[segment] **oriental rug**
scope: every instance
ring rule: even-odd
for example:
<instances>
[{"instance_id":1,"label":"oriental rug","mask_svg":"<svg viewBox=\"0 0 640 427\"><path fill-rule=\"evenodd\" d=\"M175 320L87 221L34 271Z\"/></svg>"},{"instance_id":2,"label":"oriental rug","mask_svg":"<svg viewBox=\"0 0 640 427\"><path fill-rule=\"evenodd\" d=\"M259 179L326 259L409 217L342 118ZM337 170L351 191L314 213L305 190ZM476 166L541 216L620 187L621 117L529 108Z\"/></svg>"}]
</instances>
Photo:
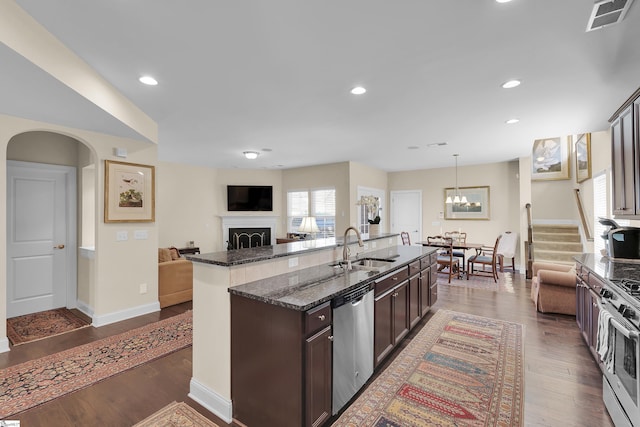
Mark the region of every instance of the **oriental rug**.
<instances>
[{"instance_id":1,"label":"oriental rug","mask_svg":"<svg viewBox=\"0 0 640 427\"><path fill-rule=\"evenodd\" d=\"M373 426L378 427L437 426L523 426L524 371L523 326L519 324L440 309L430 320L393 362L364 391L333 425L355 427Z\"/></svg>"},{"instance_id":2,"label":"oriental rug","mask_svg":"<svg viewBox=\"0 0 640 427\"><path fill-rule=\"evenodd\" d=\"M70 310L66 308L55 309L19 316L7 319L7 337L14 346L23 344L29 342L63 334L77 329L90 326L90 323L76 315Z\"/></svg>"},{"instance_id":3,"label":"oriental rug","mask_svg":"<svg viewBox=\"0 0 640 427\"><path fill-rule=\"evenodd\" d=\"M178 315L84 345L9 367L0 370L0 419L5 418L88 386L129 369L192 345L192 311Z\"/></svg>"},{"instance_id":4,"label":"oriental rug","mask_svg":"<svg viewBox=\"0 0 640 427\"><path fill-rule=\"evenodd\" d=\"M134 425L134 427L219 427L215 423L205 417L184 402L173 402L142 421Z\"/></svg>"}]
</instances>

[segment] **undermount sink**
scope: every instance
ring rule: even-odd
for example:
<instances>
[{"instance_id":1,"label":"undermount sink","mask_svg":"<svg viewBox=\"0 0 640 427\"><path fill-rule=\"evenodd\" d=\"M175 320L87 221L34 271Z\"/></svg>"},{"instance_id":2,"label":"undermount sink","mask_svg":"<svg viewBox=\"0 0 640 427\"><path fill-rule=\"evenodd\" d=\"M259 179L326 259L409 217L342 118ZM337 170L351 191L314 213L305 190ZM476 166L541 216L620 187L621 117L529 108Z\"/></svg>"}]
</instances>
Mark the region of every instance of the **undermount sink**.
<instances>
[{"instance_id":1,"label":"undermount sink","mask_svg":"<svg viewBox=\"0 0 640 427\"><path fill-rule=\"evenodd\" d=\"M373 258L364 258L351 261L351 269L368 270L372 270L377 269L388 266L390 262L391 263L395 261L391 259ZM329 265L335 268L342 268L346 267L346 263L344 261L340 261Z\"/></svg>"},{"instance_id":2,"label":"undermount sink","mask_svg":"<svg viewBox=\"0 0 640 427\"><path fill-rule=\"evenodd\" d=\"M393 260L373 258L365 258L355 262L356 265L361 265L359 266L374 268L385 267L390 263L395 261Z\"/></svg>"}]
</instances>

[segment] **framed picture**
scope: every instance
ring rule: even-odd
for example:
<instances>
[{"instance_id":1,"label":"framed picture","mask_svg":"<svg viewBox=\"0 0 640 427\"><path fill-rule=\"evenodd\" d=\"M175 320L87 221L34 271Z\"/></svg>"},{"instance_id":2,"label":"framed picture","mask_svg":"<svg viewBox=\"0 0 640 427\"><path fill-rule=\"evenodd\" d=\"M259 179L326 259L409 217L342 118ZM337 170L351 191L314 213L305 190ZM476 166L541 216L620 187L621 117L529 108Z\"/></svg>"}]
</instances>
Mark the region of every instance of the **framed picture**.
<instances>
[{"instance_id":1,"label":"framed picture","mask_svg":"<svg viewBox=\"0 0 640 427\"><path fill-rule=\"evenodd\" d=\"M120 222L154 222L155 218L155 167L146 165L105 160L105 202L104 219L105 223Z\"/></svg>"},{"instance_id":2,"label":"framed picture","mask_svg":"<svg viewBox=\"0 0 640 427\"><path fill-rule=\"evenodd\" d=\"M577 135L575 144L576 166L576 181L579 183L591 178L591 136L590 132L589 133Z\"/></svg>"},{"instance_id":3,"label":"framed picture","mask_svg":"<svg viewBox=\"0 0 640 427\"><path fill-rule=\"evenodd\" d=\"M473 187L445 188L444 192L445 202L445 219L456 220L467 220L471 219L488 220L490 211L490 186L478 186ZM463 202L455 203L456 194ZM450 199L451 203L447 203Z\"/></svg>"},{"instance_id":4,"label":"framed picture","mask_svg":"<svg viewBox=\"0 0 640 427\"><path fill-rule=\"evenodd\" d=\"M534 141L532 152L532 169L531 180L561 180L570 178L570 164L569 159L571 136L563 137L540 139Z\"/></svg>"}]
</instances>

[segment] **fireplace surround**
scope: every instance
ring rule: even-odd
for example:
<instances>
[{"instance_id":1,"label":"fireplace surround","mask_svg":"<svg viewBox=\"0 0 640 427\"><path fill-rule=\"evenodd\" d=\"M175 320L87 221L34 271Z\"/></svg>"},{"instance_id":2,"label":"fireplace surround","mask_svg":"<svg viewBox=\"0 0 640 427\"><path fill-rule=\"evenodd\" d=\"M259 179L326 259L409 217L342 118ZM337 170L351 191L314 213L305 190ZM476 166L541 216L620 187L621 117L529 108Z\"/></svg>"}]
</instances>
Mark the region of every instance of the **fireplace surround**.
<instances>
[{"instance_id":1,"label":"fireplace surround","mask_svg":"<svg viewBox=\"0 0 640 427\"><path fill-rule=\"evenodd\" d=\"M222 222L223 248L235 248L234 240L238 242L245 242L242 247L249 247L246 242L254 243L250 247L260 246L262 244L267 245L271 245L275 244L276 225L277 216L223 216ZM236 239L234 239L234 234L242 234Z\"/></svg>"}]
</instances>

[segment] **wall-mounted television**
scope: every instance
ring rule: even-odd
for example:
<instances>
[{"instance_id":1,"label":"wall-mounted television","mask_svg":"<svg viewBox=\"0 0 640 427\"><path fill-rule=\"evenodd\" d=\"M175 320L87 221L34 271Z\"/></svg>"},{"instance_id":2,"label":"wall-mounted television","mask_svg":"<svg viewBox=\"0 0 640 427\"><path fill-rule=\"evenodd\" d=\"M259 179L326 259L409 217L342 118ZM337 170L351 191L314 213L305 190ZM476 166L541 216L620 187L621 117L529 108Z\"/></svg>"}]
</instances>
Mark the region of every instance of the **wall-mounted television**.
<instances>
[{"instance_id":1,"label":"wall-mounted television","mask_svg":"<svg viewBox=\"0 0 640 427\"><path fill-rule=\"evenodd\" d=\"M227 185L227 201L228 211L273 211L273 186L240 185Z\"/></svg>"}]
</instances>

